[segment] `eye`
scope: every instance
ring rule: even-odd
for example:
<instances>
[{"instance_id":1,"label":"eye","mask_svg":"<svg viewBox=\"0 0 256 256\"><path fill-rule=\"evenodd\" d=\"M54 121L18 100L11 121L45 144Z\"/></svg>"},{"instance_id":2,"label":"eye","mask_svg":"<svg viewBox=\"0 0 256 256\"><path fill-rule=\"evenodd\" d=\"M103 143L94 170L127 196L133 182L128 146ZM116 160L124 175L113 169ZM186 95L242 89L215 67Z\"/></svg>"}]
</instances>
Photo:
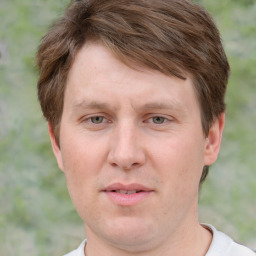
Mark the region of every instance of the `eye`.
<instances>
[{"instance_id":1,"label":"eye","mask_svg":"<svg viewBox=\"0 0 256 256\"><path fill-rule=\"evenodd\" d=\"M95 117L90 117L90 121L95 124L98 124L103 123L105 118L101 116L93 116Z\"/></svg>"},{"instance_id":2,"label":"eye","mask_svg":"<svg viewBox=\"0 0 256 256\"><path fill-rule=\"evenodd\" d=\"M156 117L152 117L151 119L153 123L158 124L164 124L162 123L166 122L166 118L159 116L154 116Z\"/></svg>"}]
</instances>

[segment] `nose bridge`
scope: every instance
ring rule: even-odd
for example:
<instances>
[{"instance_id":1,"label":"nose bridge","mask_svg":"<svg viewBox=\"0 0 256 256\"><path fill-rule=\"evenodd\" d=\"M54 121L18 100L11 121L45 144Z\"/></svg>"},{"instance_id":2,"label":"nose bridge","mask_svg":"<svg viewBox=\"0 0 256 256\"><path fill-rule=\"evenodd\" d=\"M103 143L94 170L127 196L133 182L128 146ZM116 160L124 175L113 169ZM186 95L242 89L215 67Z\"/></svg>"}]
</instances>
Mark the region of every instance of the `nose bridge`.
<instances>
[{"instance_id":1,"label":"nose bridge","mask_svg":"<svg viewBox=\"0 0 256 256\"><path fill-rule=\"evenodd\" d=\"M116 126L112 139L111 147L109 155L109 159L111 164L119 167L123 169L129 169L135 166L142 165L145 160L145 157L142 146L139 139L139 128L132 121L126 120Z\"/></svg>"}]
</instances>

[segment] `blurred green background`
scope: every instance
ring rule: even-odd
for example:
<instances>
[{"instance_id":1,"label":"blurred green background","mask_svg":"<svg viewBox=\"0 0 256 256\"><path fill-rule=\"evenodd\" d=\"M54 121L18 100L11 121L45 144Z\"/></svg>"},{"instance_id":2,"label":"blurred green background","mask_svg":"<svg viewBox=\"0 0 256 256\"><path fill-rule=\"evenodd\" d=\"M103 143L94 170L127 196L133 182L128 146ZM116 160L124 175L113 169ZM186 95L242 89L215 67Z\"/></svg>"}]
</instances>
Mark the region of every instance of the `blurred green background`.
<instances>
[{"instance_id":1,"label":"blurred green background","mask_svg":"<svg viewBox=\"0 0 256 256\"><path fill-rule=\"evenodd\" d=\"M63 174L58 169L50 147L46 123L42 117L36 96L37 71L34 64L34 56L41 38L49 26L63 11L69 0L26 0L22 1L14 0L0 0L0 182L0 255L60 255L73 249L81 242L85 235L82 222L77 215L68 195ZM200 220L214 225L219 229L227 233L237 240L255 249L256 247L256 106L256 0L216 0L198 0L213 16L221 32L224 44L231 66L232 72L227 94L227 118L221 153L217 162L210 170L210 174L200 193Z\"/></svg>"}]
</instances>

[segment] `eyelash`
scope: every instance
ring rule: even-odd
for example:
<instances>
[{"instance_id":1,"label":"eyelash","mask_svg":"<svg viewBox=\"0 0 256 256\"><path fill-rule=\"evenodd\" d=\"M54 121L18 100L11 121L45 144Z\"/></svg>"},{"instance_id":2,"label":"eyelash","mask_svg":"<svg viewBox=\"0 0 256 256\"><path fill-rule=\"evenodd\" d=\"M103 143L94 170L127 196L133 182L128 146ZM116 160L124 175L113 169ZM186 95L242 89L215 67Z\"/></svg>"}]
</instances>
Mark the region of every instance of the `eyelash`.
<instances>
[{"instance_id":1,"label":"eyelash","mask_svg":"<svg viewBox=\"0 0 256 256\"><path fill-rule=\"evenodd\" d=\"M103 125L107 123L111 123L111 120L103 115L96 115L92 116L88 116L81 121L84 122L92 126L98 126ZM151 116L144 119L143 123L149 123L153 125L158 126L164 125L169 122L173 120L172 119L168 117L169 118L159 115L151 115ZM160 123L154 122L158 119L158 122L160 118ZM96 123L95 121L96 118ZM98 121L100 122L97 122Z\"/></svg>"},{"instance_id":2,"label":"eyelash","mask_svg":"<svg viewBox=\"0 0 256 256\"><path fill-rule=\"evenodd\" d=\"M91 123L98 124L102 123L105 119L105 117L101 116L94 116L89 118L91 122ZM102 122L98 122L99 118ZM93 121L93 119L96 119L96 122Z\"/></svg>"},{"instance_id":3,"label":"eyelash","mask_svg":"<svg viewBox=\"0 0 256 256\"><path fill-rule=\"evenodd\" d=\"M91 123L89 124L95 125L99 125L105 123L110 122L105 116L101 115L95 115L93 116L87 116L86 118L82 119L82 122ZM102 121L98 122L97 123L97 118L99 121L99 119ZM96 118L96 123L95 121ZM94 122L93 120L94 118Z\"/></svg>"},{"instance_id":4,"label":"eyelash","mask_svg":"<svg viewBox=\"0 0 256 256\"><path fill-rule=\"evenodd\" d=\"M165 123L169 121L166 117L158 116L152 116L154 117L150 117L149 120L151 120L151 122L157 125L160 125ZM156 118L160 119L163 121L159 123L155 122L154 123L154 119L156 119Z\"/></svg>"}]
</instances>

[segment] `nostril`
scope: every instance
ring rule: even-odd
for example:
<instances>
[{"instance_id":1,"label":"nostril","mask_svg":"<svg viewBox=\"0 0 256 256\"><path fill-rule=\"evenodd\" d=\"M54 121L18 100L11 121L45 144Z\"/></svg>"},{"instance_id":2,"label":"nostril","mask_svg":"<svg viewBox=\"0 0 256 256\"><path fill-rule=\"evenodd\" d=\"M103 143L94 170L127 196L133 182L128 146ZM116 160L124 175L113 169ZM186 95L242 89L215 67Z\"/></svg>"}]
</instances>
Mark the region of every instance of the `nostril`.
<instances>
[{"instance_id":1,"label":"nostril","mask_svg":"<svg viewBox=\"0 0 256 256\"><path fill-rule=\"evenodd\" d=\"M122 140L118 140L111 148L108 155L108 162L111 166L115 168L117 167L124 171L128 171L132 169L136 168L144 164L146 159L145 154L143 147L136 145L129 145ZM132 143L135 144L137 143Z\"/></svg>"},{"instance_id":2,"label":"nostril","mask_svg":"<svg viewBox=\"0 0 256 256\"><path fill-rule=\"evenodd\" d=\"M125 166L123 166L123 170L129 170L133 168L134 167L138 167L139 165L139 163L132 163L132 164Z\"/></svg>"}]
</instances>

